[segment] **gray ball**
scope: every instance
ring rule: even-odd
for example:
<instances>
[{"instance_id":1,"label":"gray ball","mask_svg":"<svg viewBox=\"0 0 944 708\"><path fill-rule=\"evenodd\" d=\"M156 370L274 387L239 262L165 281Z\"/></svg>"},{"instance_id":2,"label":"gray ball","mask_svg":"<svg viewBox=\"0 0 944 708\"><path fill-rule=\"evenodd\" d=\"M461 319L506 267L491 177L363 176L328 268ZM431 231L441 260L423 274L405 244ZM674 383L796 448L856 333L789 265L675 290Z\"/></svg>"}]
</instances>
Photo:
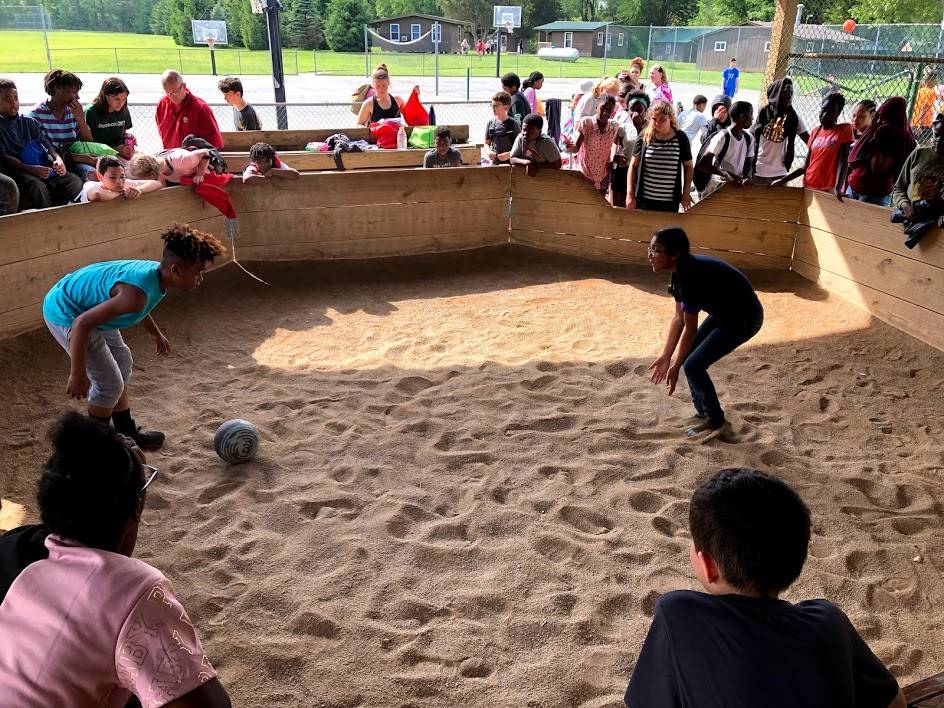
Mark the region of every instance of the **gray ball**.
<instances>
[{"instance_id":1,"label":"gray ball","mask_svg":"<svg viewBox=\"0 0 944 708\"><path fill-rule=\"evenodd\" d=\"M223 423L216 432L214 438L214 449L221 459L231 464L238 464L248 462L254 458L258 448L259 442L258 432L254 425L244 419L232 419Z\"/></svg>"}]
</instances>

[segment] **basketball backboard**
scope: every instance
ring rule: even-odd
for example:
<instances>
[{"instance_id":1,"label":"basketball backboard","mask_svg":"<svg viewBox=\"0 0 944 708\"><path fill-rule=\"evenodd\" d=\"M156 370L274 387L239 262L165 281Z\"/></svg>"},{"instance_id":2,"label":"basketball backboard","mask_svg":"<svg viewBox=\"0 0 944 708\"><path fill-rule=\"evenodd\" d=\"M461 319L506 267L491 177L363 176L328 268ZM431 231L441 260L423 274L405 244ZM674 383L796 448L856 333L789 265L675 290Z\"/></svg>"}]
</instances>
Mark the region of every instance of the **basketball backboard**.
<instances>
[{"instance_id":1,"label":"basketball backboard","mask_svg":"<svg viewBox=\"0 0 944 708\"><path fill-rule=\"evenodd\" d=\"M493 26L496 28L521 27L522 11L521 6L493 6Z\"/></svg>"},{"instance_id":2,"label":"basketball backboard","mask_svg":"<svg viewBox=\"0 0 944 708\"><path fill-rule=\"evenodd\" d=\"M195 44L209 44L212 38L213 44L220 45L228 43L227 30L225 21L209 20L191 20L193 40Z\"/></svg>"}]
</instances>

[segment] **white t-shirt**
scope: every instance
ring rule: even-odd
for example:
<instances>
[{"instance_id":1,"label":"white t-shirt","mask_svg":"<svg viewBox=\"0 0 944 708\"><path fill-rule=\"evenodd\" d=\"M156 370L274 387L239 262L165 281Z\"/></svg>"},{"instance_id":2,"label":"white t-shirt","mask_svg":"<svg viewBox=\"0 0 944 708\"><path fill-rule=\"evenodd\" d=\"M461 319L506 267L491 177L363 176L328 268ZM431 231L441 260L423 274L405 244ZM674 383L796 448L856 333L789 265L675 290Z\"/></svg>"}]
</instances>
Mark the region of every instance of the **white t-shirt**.
<instances>
[{"instance_id":1,"label":"white t-shirt","mask_svg":"<svg viewBox=\"0 0 944 708\"><path fill-rule=\"evenodd\" d=\"M84 183L81 191L73 201L77 203L88 203L92 195L107 191L103 183L97 181L93 182L89 181ZM139 188L150 180L141 180L125 179L125 187L135 187Z\"/></svg>"},{"instance_id":2,"label":"white t-shirt","mask_svg":"<svg viewBox=\"0 0 944 708\"><path fill-rule=\"evenodd\" d=\"M722 170L737 176L743 176L745 161L751 157L752 139L747 130L743 131L740 140L735 137L730 128L718 132L713 136L705 152L717 156L721 152L726 134L728 138L728 146L719 166Z\"/></svg>"},{"instance_id":3,"label":"white t-shirt","mask_svg":"<svg viewBox=\"0 0 944 708\"><path fill-rule=\"evenodd\" d=\"M787 142L782 129L782 124L786 117L780 116L766 125L759 138L758 157L756 167L756 175L765 178L777 178L787 175L788 171L784 164ZM799 140L799 135L809 131L802 117L798 116L799 120L797 130L797 137L794 142L795 146ZM771 135L780 139L768 139L765 134Z\"/></svg>"},{"instance_id":4,"label":"white t-shirt","mask_svg":"<svg viewBox=\"0 0 944 708\"><path fill-rule=\"evenodd\" d=\"M708 122L708 118L701 112L693 108L681 113L678 118L680 128L689 138L690 142L694 143L697 135L700 131Z\"/></svg>"}]
</instances>

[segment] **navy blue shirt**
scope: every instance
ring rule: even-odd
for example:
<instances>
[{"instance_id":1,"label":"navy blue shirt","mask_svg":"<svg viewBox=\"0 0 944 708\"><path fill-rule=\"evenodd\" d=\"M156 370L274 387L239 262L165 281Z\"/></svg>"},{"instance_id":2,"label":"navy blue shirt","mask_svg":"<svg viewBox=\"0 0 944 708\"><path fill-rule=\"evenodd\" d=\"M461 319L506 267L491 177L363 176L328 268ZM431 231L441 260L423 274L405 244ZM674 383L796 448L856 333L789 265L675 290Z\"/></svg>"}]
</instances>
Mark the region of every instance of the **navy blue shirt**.
<instances>
[{"instance_id":1,"label":"navy blue shirt","mask_svg":"<svg viewBox=\"0 0 944 708\"><path fill-rule=\"evenodd\" d=\"M24 147L33 140L41 140L47 147L50 147L40 123L30 116L19 115L15 118L7 118L0 115L0 153L5 153L19 159Z\"/></svg>"},{"instance_id":2,"label":"navy blue shirt","mask_svg":"<svg viewBox=\"0 0 944 708\"><path fill-rule=\"evenodd\" d=\"M695 314L702 310L724 322L741 323L751 323L763 314L763 308L750 282L744 274L732 266L716 258L699 254L679 259L677 271L672 274L670 292L686 313Z\"/></svg>"},{"instance_id":3,"label":"navy blue shirt","mask_svg":"<svg viewBox=\"0 0 944 708\"><path fill-rule=\"evenodd\" d=\"M657 601L651 626L623 699L629 708L757 708L886 708L898 693L898 683L856 631L844 613L827 600L811 600L793 604L782 600L731 595L718 596L685 590L669 592Z\"/></svg>"}]
</instances>

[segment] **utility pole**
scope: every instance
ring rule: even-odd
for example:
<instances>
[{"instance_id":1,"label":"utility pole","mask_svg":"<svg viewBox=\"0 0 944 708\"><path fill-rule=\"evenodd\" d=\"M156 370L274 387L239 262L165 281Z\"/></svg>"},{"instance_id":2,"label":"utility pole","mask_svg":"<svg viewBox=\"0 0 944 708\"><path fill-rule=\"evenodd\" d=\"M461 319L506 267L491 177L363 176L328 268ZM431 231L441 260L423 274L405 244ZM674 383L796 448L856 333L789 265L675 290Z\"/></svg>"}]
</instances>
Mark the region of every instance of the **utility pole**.
<instances>
[{"instance_id":1,"label":"utility pole","mask_svg":"<svg viewBox=\"0 0 944 708\"><path fill-rule=\"evenodd\" d=\"M271 58L275 101L277 105L277 115L278 129L283 130L288 128L285 87L284 86L284 71L282 53L282 46L279 22L279 13L283 8L280 0L262 0L267 24L268 36Z\"/></svg>"}]
</instances>

